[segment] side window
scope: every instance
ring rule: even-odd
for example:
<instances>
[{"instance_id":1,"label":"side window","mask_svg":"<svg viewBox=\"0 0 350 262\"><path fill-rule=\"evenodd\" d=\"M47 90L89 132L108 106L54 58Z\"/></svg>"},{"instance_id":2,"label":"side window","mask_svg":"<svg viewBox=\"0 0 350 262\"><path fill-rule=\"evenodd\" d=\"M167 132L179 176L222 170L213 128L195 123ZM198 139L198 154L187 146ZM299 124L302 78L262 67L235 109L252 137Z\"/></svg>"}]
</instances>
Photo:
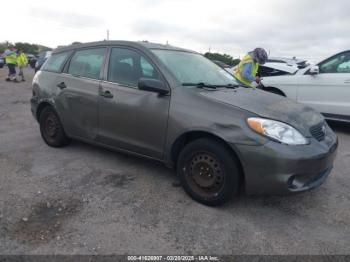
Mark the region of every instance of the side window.
<instances>
[{"instance_id":1,"label":"side window","mask_svg":"<svg viewBox=\"0 0 350 262\"><path fill-rule=\"evenodd\" d=\"M43 71L59 72L60 71L70 52L61 52L63 53L58 53L54 54L50 57L48 59L44 64L42 68Z\"/></svg>"},{"instance_id":2,"label":"side window","mask_svg":"<svg viewBox=\"0 0 350 262\"><path fill-rule=\"evenodd\" d=\"M346 52L348 53L343 53L335 56L323 62L319 65L320 71L320 73L350 73L350 52Z\"/></svg>"},{"instance_id":3,"label":"side window","mask_svg":"<svg viewBox=\"0 0 350 262\"><path fill-rule=\"evenodd\" d=\"M81 76L90 78L95 79L99 79L102 66L106 52L106 48L97 48L93 49L89 49L77 51L73 56L69 64L68 73L77 76Z\"/></svg>"},{"instance_id":4,"label":"side window","mask_svg":"<svg viewBox=\"0 0 350 262\"><path fill-rule=\"evenodd\" d=\"M159 74L155 68L148 62L146 58L137 52L129 49L121 48L112 48L109 64L108 73L108 81L135 87L137 86L138 81L141 77L145 77L157 79L160 79Z\"/></svg>"}]
</instances>

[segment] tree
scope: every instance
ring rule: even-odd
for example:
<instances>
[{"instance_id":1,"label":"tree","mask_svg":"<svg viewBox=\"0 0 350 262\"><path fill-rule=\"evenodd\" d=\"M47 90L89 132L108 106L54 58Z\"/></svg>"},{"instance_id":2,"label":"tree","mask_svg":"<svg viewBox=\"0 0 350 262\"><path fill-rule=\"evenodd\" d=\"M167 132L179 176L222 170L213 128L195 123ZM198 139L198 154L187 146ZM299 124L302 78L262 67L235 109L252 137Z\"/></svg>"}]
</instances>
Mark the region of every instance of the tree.
<instances>
[{"instance_id":1,"label":"tree","mask_svg":"<svg viewBox=\"0 0 350 262\"><path fill-rule=\"evenodd\" d=\"M23 52L31 54L37 55L39 52L53 50L50 48L45 46L23 42L17 42L14 44L8 41L4 41L6 42L0 42L0 54L2 54L5 50L11 46L13 46L17 49L23 50Z\"/></svg>"},{"instance_id":2,"label":"tree","mask_svg":"<svg viewBox=\"0 0 350 262\"><path fill-rule=\"evenodd\" d=\"M240 61L240 59L235 59L231 56L227 54L213 53L208 52L204 54L204 56L211 60L215 60L220 61L228 65L233 66L237 65Z\"/></svg>"},{"instance_id":3,"label":"tree","mask_svg":"<svg viewBox=\"0 0 350 262\"><path fill-rule=\"evenodd\" d=\"M34 44L32 44L21 42L16 42L15 44L15 48L21 50L25 53L36 54L38 53L38 45Z\"/></svg>"}]
</instances>

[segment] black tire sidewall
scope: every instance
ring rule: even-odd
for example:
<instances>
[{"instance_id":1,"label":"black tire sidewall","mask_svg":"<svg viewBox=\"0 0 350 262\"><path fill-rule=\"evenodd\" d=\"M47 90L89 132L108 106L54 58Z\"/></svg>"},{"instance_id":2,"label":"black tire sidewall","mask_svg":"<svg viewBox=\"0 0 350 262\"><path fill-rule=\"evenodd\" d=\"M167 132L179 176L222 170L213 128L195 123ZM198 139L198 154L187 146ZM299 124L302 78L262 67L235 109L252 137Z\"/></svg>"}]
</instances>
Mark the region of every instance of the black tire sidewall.
<instances>
[{"instance_id":1,"label":"black tire sidewall","mask_svg":"<svg viewBox=\"0 0 350 262\"><path fill-rule=\"evenodd\" d=\"M68 144L70 140L69 139L66 135L64 131L63 126L60 120L58 115L55 111L51 106L48 106L44 108L40 114L39 119L40 129L41 135L46 144L53 147L60 147L64 146ZM44 125L45 121L49 115L51 115L52 114L56 117L57 121L57 123L59 126L57 133L53 139L48 137L46 133Z\"/></svg>"},{"instance_id":2,"label":"black tire sidewall","mask_svg":"<svg viewBox=\"0 0 350 262\"><path fill-rule=\"evenodd\" d=\"M198 139L188 144L181 152L178 159L177 164L177 173L183 186L185 190L192 198L201 203L207 205L211 206L215 206L220 205L230 200L234 194L237 194L239 190L240 180L241 175L239 166L238 161L234 154L222 143L211 139ZM209 198L205 198L196 193L191 187L188 183L185 177L184 169L188 163L191 159L197 152L207 152L215 156L219 162L221 166L224 171L224 184L222 189L218 195L214 197Z\"/></svg>"}]
</instances>

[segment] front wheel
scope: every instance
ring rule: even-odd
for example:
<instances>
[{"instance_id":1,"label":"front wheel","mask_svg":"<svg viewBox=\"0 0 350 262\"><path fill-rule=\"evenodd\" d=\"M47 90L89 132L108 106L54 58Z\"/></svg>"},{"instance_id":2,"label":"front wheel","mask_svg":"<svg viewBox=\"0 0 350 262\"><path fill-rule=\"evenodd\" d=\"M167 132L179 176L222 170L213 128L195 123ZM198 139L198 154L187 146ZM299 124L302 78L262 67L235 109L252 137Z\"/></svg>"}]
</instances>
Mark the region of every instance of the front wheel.
<instances>
[{"instance_id":1,"label":"front wheel","mask_svg":"<svg viewBox=\"0 0 350 262\"><path fill-rule=\"evenodd\" d=\"M233 195L238 193L240 181L240 172L238 160L236 158L222 143L209 139L198 139L185 146L185 147L181 152L177 164L177 173L186 192L195 200L205 205L214 206L220 205L228 201Z\"/></svg>"},{"instance_id":2,"label":"front wheel","mask_svg":"<svg viewBox=\"0 0 350 262\"><path fill-rule=\"evenodd\" d=\"M42 112L41 111L39 119L40 129L41 135L46 144L53 147L62 147L69 144L70 140L66 135L63 128L62 123L61 123L57 114L54 109L50 106L44 108Z\"/></svg>"}]
</instances>

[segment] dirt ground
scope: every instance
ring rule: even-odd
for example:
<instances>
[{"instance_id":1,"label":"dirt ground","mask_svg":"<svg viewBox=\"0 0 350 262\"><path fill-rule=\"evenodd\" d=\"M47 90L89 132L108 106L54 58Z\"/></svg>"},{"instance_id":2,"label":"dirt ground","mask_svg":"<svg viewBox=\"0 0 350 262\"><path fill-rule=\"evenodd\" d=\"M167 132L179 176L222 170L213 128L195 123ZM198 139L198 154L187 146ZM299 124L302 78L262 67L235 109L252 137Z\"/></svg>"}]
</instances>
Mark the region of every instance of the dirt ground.
<instances>
[{"instance_id":1,"label":"dirt ground","mask_svg":"<svg viewBox=\"0 0 350 262\"><path fill-rule=\"evenodd\" d=\"M328 180L320 188L301 194L292 196L238 197L228 204L218 208L206 207L191 200L181 188L173 185L175 174L158 163L129 156L74 141L70 146L60 149L49 148L41 139L37 122L33 118L30 111L31 82L34 72L30 69L26 70L27 81L20 83L5 83L6 67L0 70L0 254L214 254L218 255L229 254L350 254L350 127L342 124L331 124L341 141L334 169Z\"/></svg>"}]
</instances>

